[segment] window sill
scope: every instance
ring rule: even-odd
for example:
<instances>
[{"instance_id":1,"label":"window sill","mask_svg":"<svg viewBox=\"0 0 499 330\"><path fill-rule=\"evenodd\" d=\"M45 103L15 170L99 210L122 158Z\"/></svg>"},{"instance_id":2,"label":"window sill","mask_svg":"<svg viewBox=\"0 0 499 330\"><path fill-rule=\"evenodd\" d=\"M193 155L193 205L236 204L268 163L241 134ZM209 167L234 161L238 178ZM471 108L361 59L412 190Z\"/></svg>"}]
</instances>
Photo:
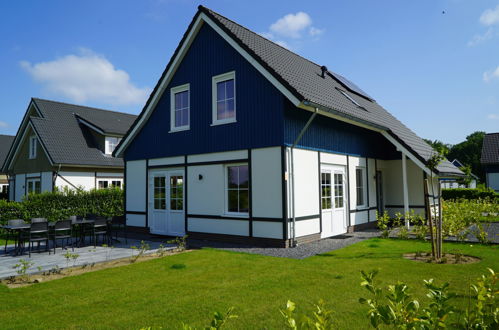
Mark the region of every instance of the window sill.
<instances>
[{"instance_id":1,"label":"window sill","mask_svg":"<svg viewBox=\"0 0 499 330\"><path fill-rule=\"evenodd\" d=\"M180 127L178 128L173 128L167 133L174 133L184 131L190 130L190 127Z\"/></svg>"},{"instance_id":2,"label":"window sill","mask_svg":"<svg viewBox=\"0 0 499 330\"><path fill-rule=\"evenodd\" d=\"M235 119L232 120L222 121L213 122L210 126L217 126L227 124L235 123L238 121Z\"/></svg>"},{"instance_id":3,"label":"window sill","mask_svg":"<svg viewBox=\"0 0 499 330\"><path fill-rule=\"evenodd\" d=\"M235 218L248 219L249 217L249 215L248 214L230 213L225 213L221 215L221 216L225 218Z\"/></svg>"}]
</instances>

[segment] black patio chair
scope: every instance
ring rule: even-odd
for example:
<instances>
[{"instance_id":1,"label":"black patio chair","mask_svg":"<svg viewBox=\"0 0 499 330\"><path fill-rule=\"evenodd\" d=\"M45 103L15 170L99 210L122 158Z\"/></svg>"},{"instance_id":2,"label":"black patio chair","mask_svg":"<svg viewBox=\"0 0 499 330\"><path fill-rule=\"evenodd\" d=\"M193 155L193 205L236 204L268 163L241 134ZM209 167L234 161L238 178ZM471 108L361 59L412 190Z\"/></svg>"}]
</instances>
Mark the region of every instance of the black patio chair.
<instances>
[{"instance_id":1,"label":"black patio chair","mask_svg":"<svg viewBox=\"0 0 499 330\"><path fill-rule=\"evenodd\" d=\"M70 240L72 241L73 236L72 235L72 221L73 220L69 219L68 220L64 220L58 221L55 223L54 228L52 234L52 238L54 249L54 253L55 255L57 239L58 240L62 240L63 246L62 244L62 249L65 249L67 244ZM72 250L73 252L74 250L74 244L75 243L71 242Z\"/></svg>"},{"instance_id":2,"label":"black patio chair","mask_svg":"<svg viewBox=\"0 0 499 330\"><path fill-rule=\"evenodd\" d=\"M40 242L45 242L46 251L49 251L50 255L49 246L49 235L48 222L37 222L31 223L31 227L30 227L28 239L26 240L29 244L29 257L31 257L31 252L34 242L38 243L38 251L40 246Z\"/></svg>"},{"instance_id":3,"label":"black patio chair","mask_svg":"<svg viewBox=\"0 0 499 330\"><path fill-rule=\"evenodd\" d=\"M7 245L9 238L13 238L15 243L16 248L19 242L18 237L20 235L16 235L14 231L10 230L6 230L5 242L5 246L4 251L6 254L7 250ZM7 223L8 226L12 226L23 225L27 223L24 220L20 219L15 219L11 220L8 220Z\"/></svg>"},{"instance_id":4,"label":"black patio chair","mask_svg":"<svg viewBox=\"0 0 499 330\"><path fill-rule=\"evenodd\" d=\"M97 241L97 237L100 235L102 235L103 240L105 236L108 245L111 245L111 235L110 231L109 222L106 218L98 217L94 222L92 225L92 234L94 243L94 247L96 247Z\"/></svg>"},{"instance_id":5,"label":"black patio chair","mask_svg":"<svg viewBox=\"0 0 499 330\"><path fill-rule=\"evenodd\" d=\"M31 221L31 223L34 223L47 222L47 219L45 218L32 218Z\"/></svg>"},{"instance_id":6,"label":"black patio chair","mask_svg":"<svg viewBox=\"0 0 499 330\"><path fill-rule=\"evenodd\" d=\"M127 231L126 220L125 216L121 215L123 216L113 216L111 222L111 228L113 233L114 231L115 236L114 240L119 242L118 239L118 232L122 229L125 238L125 242L127 245Z\"/></svg>"}]
</instances>

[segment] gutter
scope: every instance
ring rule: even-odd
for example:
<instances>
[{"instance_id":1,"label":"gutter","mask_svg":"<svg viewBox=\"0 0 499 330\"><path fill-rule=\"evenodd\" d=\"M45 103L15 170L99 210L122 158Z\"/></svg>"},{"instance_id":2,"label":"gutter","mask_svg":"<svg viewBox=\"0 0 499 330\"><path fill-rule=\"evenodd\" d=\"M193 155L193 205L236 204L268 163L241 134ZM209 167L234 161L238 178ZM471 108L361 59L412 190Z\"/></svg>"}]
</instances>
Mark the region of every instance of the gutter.
<instances>
[{"instance_id":1,"label":"gutter","mask_svg":"<svg viewBox=\"0 0 499 330\"><path fill-rule=\"evenodd\" d=\"M298 135L290 149L290 157L291 181L292 185L291 189L292 199L292 247L296 247L296 230L295 232L296 224L295 198L295 182L294 159L294 149L300 141L307 130L318 113L318 108L315 108L314 113L310 117L307 122ZM286 221L287 223L287 218Z\"/></svg>"}]
</instances>

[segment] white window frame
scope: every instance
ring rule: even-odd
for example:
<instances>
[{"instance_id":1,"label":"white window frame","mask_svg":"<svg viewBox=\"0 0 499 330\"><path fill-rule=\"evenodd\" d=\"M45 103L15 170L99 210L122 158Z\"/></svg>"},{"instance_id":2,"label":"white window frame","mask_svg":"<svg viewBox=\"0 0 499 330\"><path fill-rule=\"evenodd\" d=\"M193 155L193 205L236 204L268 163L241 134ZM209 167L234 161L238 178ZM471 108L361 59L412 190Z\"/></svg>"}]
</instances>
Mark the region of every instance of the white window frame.
<instances>
[{"instance_id":1,"label":"white window frame","mask_svg":"<svg viewBox=\"0 0 499 330\"><path fill-rule=\"evenodd\" d=\"M26 183L26 195L30 195L28 194L33 193L37 194L42 192L41 182L41 178L27 178ZM36 186L36 182L38 182L40 186L40 191L38 192L37 193L35 188ZM30 192L29 189L30 184L31 182L34 190L35 191Z\"/></svg>"},{"instance_id":2,"label":"white window frame","mask_svg":"<svg viewBox=\"0 0 499 330\"><path fill-rule=\"evenodd\" d=\"M249 209L251 206L249 203L248 212L231 212L227 209L229 209L228 203L229 205L229 196L228 191L229 193L228 184L228 168L231 167L244 166L248 166L248 170L250 170L249 164L247 163L230 163L232 164L228 164L224 165L224 205L225 203L224 211L224 215L244 218L248 218L249 216ZM248 202L250 203L250 186L248 186L248 198L249 198ZM252 184L248 181L248 185Z\"/></svg>"},{"instance_id":3,"label":"white window frame","mask_svg":"<svg viewBox=\"0 0 499 330\"><path fill-rule=\"evenodd\" d=\"M106 136L105 139L105 154L107 155L111 155L116 147L120 143L121 139L120 137L112 136ZM117 143L113 146L115 147L111 149L109 145L110 145L110 139L117 139Z\"/></svg>"},{"instance_id":4,"label":"white window frame","mask_svg":"<svg viewBox=\"0 0 499 330\"><path fill-rule=\"evenodd\" d=\"M191 104L190 99L190 84L188 83L183 85L177 86L170 89L170 133L175 132L182 131L190 129L190 121L191 117L190 108ZM188 93L188 124L183 126L175 127L175 97L174 97L176 93L185 92L186 90Z\"/></svg>"},{"instance_id":5,"label":"white window frame","mask_svg":"<svg viewBox=\"0 0 499 330\"><path fill-rule=\"evenodd\" d=\"M237 110L236 112L237 107L236 88L236 71L232 71L226 73L215 76L212 77L212 122L211 126L226 124L236 122L237 114ZM222 82L227 80L234 80L234 116L235 117L221 120L217 120L217 83Z\"/></svg>"},{"instance_id":6,"label":"white window frame","mask_svg":"<svg viewBox=\"0 0 499 330\"><path fill-rule=\"evenodd\" d=\"M367 207L367 181L366 168L364 167L356 167L355 170L355 182L356 202L356 207L359 208L363 208ZM362 199L363 203L359 205L358 190L359 186L357 178L357 171L359 170L361 171L362 183L362 187L361 185L362 191Z\"/></svg>"},{"instance_id":7,"label":"white window frame","mask_svg":"<svg viewBox=\"0 0 499 330\"><path fill-rule=\"evenodd\" d=\"M29 159L35 159L37 156L37 138L35 135L31 135L29 139Z\"/></svg>"},{"instance_id":8,"label":"white window frame","mask_svg":"<svg viewBox=\"0 0 499 330\"><path fill-rule=\"evenodd\" d=\"M105 178L97 177L96 180L96 189L104 189L111 188L112 186L112 182L115 181L119 181L120 183L120 189L123 189L123 178L115 177L117 178ZM100 188L99 185L100 182L105 182L103 181L107 182L108 186L105 188Z\"/></svg>"}]
</instances>

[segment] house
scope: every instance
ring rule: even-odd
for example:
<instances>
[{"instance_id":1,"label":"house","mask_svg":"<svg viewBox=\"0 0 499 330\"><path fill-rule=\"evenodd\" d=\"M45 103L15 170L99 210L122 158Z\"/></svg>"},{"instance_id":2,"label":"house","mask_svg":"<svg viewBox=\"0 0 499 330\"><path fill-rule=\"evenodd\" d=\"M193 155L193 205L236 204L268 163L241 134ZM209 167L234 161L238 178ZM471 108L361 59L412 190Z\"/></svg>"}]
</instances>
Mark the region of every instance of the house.
<instances>
[{"instance_id":1,"label":"house","mask_svg":"<svg viewBox=\"0 0 499 330\"><path fill-rule=\"evenodd\" d=\"M481 163L485 173L486 177L486 185L491 188L498 192L499 192L499 133L492 133L484 135L481 157Z\"/></svg>"},{"instance_id":2,"label":"house","mask_svg":"<svg viewBox=\"0 0 499 330\"><path fill-rule=\"evenodd\" d=\"M135 115L46 100L36 98L32 98L4 163L2 172L8 173L10 182L10 194L9 199L19 201L29 193L36 193L64 188L89 190L95 188L104 188L112 186L121 186L123 182L123 159L111 156L114 149L135 119Z\"/></svg>"},{"instance_id":3,"label":"house","mask_svg":"<svg viewBox=\"0 0 499 330\"><path fill-rule=\"evenodd\" d=\"M479 179L475 174L471 173L471 179L468 185L461 182L458 178L453 177L449 178L444 178L440 179L441 187L446 189L461 188L476 188ZM458 168L463 168L465 165L461 163L458 159L454 159L451 163L457 167Z\"/></svg>"},{"instance_id":4,"label":"house","mask_svg":"<svg viewBox=\"0 0 499 330\"><path fill-rule=\"evenodd\" d=\"M432 173L425 164L434 152L431 147L384 109L371 97L345 78L284 48L207 8L200 6L198 10L140 114L114 152L125 160L127 224L155 234L168 235L188 235L192 238L228 240L262 245L287 246L341 234L374 224L377 211L402 212L412 210L423 212L425 205L423 179ZM445 160L433 174L437 177L462 175L461 171ZM432 186L439 186L436 178Z\"/></svg>"},{"instance_id":5,"label":"house","mask_svg":"<svg viewBox=\"0 0 499 330\"><path fill-rule=\"evenodd\" d=\"M4 163L6 157L11 145L14 138L14 136L6 135L0 135L0 165ZM2 196L7 196L9 184L8 183L8 178L6 174L2 172L0 167L0 198L6 198Z\"/></svg>"}]
</instances>

